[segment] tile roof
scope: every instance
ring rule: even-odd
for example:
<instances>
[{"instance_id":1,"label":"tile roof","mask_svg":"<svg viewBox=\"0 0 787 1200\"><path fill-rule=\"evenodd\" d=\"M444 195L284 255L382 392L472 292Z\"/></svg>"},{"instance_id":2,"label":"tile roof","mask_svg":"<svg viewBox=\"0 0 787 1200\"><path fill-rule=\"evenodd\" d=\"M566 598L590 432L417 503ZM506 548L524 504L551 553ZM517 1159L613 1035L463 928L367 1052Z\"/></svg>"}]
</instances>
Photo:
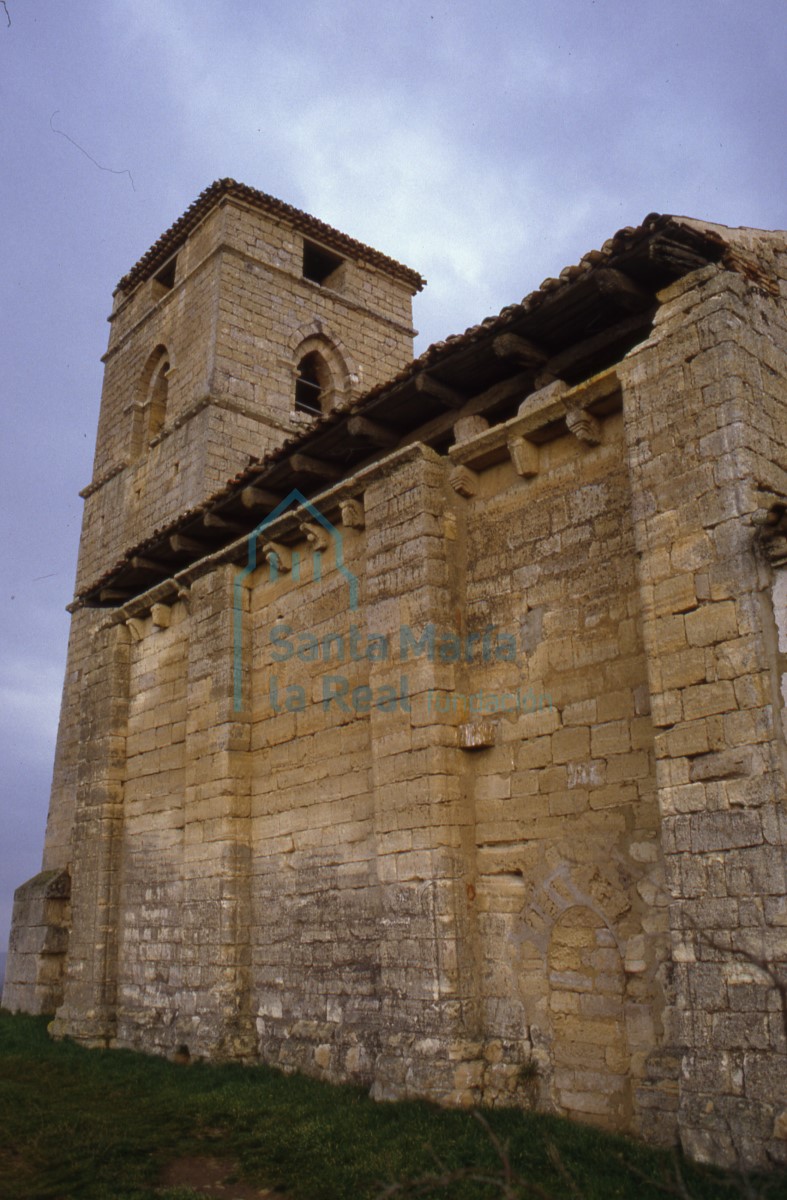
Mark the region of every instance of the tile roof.
<instances>
[{"instance_id":1,"label":"tile roof","mask_svg":"<svg viewBox=\"0 0 787 1200\"><path fill-rule=\"evenodd\" d=\"M296 449L305 447L317 435L347 419L348 412L364 412L374 400L389 393L396 393L422 372L448 365L458 354L492 340L495 335L512 327L522 328L543 309L560 314L584 279L600 278L604 272L635 278L653 290L708 263L719 262L731 270L743 272L759 286L773 287L773 281L764 277L754 258L741 255L725 236L729 232L722 227L654 213L648 215L640 226L621 229L600 248L584 255L578 264L564 268L557 277L549 278L517 304L512 304L458 334L432 344L403 370L350 404L339 407L261 458L255 459L209 497L156 530L129 551L98 579L82 590L68 608L72 610L100 591L136 555L143 554L161 541L257 478L261 472L288 458Z\"/></svg>"},{"instance_id":2,"label":"tile roof","mask_svg":"<svg viewBox=\"0 0 787 1200\"><path fill-rule=\"evenodd\" d=\"M640 227L624 227L606 241L600 250L591 250L582 257L578 264L565 267L558 276L545 279L538 288L525 296L521 302L507 305L498 313L488 316L459 334L455 334L433 343L397 375L374 388L363 397L363 401L391 389L393 385L407 379L428 367L434 367L454 353L506 328L517 320L536 311L548 300L595 269L617 265L617 259L648 243L656 235L678 230L681 221L671 216L652 213L645 217ZM683 227L691 236L686 241L702 247L709 260L720 256L726 244L717 232L718 226L700 232Z\"/></svg>"},{"instance_id":3,"label":"tile roof","mask_svg":"<svg viewBox=\"0 0 787 1200\"><path fill-rule=\"evenodd\" d=\"M382 253L358 241L299 209L265 193L229 178L215 181L207 188L119 281L115 292L128 293L140 282L151 275L185 240L190 233L209 211L225 197L234 198L275 216L282 217L300 231L342 254L352 258L363 260L408 284L415 293L425 286L425 279L417 272Z\"/></svg>"}]
</instances>

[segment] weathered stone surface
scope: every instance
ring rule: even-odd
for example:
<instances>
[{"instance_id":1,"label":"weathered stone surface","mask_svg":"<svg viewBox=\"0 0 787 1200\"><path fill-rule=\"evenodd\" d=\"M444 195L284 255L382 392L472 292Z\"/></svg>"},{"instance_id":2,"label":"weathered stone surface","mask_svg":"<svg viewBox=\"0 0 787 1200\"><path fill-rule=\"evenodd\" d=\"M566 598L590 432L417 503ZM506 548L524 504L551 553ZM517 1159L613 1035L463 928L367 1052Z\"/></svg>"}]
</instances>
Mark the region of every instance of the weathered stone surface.
<instances>
[{"instance_id":1,"label":"weathered stone surface","mask_svg":"<svg viewBox=\"0 0 787 1200\"><path fill-rule=\"evenodd\" d=\"M300 467L326 485L321 498L261 530L253 562L245 540L187 570L122 607L74 613L45 855L46 874L18 889L4 1003L35 1012L57 1007L54 1032L94 1044L268 1063L368 1085L376 1097L429 1096L454 1105L532 1103L670 1144L712 1161L761 1163L785 1155L787 1061L774 981L785 971L785 738L787 590L777 537L784 521L787 332L782 301L750 276L712 263L663 289L651 332L614 367L579 383L549 382L541 350L488 422L461 388L432 376L415 400L437 404L434 446L395 443L396 383L385 420L354 427L371 446L356 475L337 481L305 452ZM148 278L118 300L110 339L93 486L87 502L78 578L92 581L138 540L314 419L295 407L297 369L303 353L324 352L338 408L405 367L410 351L410 289L380 268L348 258L328 287L302 276L302 236L286 222L231 202L210 212L179 249L174 288L157 293ZM784 236L731 232L763 268L784 275ZM278 503L278 494L250 486L230 519ZM168 352L163 424L153 438L137 436L162 399L160 347ZM497 389L502 362L522 373L522 361L492 353ZM470 382L479 335L463 351Z\"/></svg>"},{"instance_id":2,"label":"weathered stone surface","mask_svg":"<svg viewBox=\"0 0 787 1200\"><path fill-rule=\"evenodd\" d=\"M63 976L65 967L70 917L71 878L67 870L50 869L44 871L15 890L12 928L2 994L2 1006L12 1011L25 1011L37 1014L54 1012L63 1000Z\"/></svg>"}]
</instances>

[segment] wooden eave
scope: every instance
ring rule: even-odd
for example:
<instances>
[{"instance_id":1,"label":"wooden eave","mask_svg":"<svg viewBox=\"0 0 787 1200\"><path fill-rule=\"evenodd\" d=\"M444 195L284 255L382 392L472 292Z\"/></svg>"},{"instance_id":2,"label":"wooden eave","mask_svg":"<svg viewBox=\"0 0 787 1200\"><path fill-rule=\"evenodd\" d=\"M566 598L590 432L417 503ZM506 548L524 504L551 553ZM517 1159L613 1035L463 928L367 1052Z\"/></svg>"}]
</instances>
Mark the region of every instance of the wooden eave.
<instances>
[{"instance_id":1,"label":"wooden eave","mask_svg":"<svg viewBox=\"0 0 787 1200\"><path fill-rule=\"evenodd\" d=\"M392 447L420 441L443 453L449 446L456 417L474 412L484 416L493 424L511 418L527 395L553 376L573 385L608 367L649 334L658 304L656 292L674 279L721 259L727 245L713 232L702 233L665 217L651 216L639 229L622 231L601 251L590 253L577 268L568 268L559 279L547 280L538 291L462 334L431 347L390 383L374 389L354 405L326 416L316 426L249 466L213 496L131 550L103 576L77 596L70 607L118 605L238 539L239 529L251 532L289 491L297 489L308 499L391 452ZM519 339L542 354L538 363L505 351ZM556 436L559 430L550 428L543 436ZM501 344L501 334L515 335ZM207 512L216 519L205 522Z\"/></svg>"}]
</instances>

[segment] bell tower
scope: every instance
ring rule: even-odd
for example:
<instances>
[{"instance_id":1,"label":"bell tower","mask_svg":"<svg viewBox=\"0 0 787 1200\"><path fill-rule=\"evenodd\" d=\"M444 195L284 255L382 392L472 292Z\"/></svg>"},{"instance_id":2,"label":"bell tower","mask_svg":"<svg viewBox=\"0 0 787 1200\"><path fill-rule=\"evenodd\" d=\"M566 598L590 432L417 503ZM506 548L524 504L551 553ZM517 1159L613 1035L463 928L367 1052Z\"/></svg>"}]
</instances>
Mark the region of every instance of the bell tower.
<instances>
[{"instance_id":1,"label":"bell tower","mask_svg":"<svg viewBox=\"0 0 787 1200\"><path fill-rule=\"evenodd\" d=\"M328 413L395 375L412 359L412 296L425 282L415 272L283 202L227 179L213 183L120 281L115 291L92 481L83 493L86 503L76 591L89 587L127 551L211 494L255 457L260 458Z\"/></svg>"},{"instance_id":2,"label":"bell tower","mask_svg":"<svg viewBox=\"0 0 787 1200\"><path fill-rule=\"evenodd\" d=\"M413 359L412 296L425 284L419 274L286 203L227 178L210 185L120 281L114 293L92 480L82 493L85 503L75 591L95 597L90 605L74 605L42 872L17 890L4 999L9 1008L48 1013L60 1005L70 917L70 882L78 793L96 775L94 759L113 747L101 745L84 711L97 630L106 608L121 603L123 597L102 582L119 562L145 563L146 540L183 514L195 510L235 474L399 372ZM83 835L99 845L97 827ZM110 687L105 703L110 707L117 698Z\"/></svg>"}]
</instances>

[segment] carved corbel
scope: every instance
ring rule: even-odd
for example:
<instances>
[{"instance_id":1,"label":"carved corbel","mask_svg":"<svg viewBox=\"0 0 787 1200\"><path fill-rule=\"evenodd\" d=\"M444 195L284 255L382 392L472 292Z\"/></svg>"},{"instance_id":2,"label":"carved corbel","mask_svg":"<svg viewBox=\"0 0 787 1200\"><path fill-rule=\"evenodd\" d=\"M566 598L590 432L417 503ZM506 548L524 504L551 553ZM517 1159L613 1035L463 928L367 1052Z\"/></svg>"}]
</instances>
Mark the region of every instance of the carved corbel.
<instances>
[{"instance_id":1,"label":"carved corbel","mask_svg":"<svg viewBox=\"0 0 787 1200\"><path fill-rule=\"evenodd\" d=\"M361 529L365 528L365 515L363 505L359 499L353 498L348 498L341 501L340 506L341 518L341 522L346 528Z\"/></svg>"},{"instance_id":2,"label":"carved corbel","mask_svg":"<svg viewBox=\"0 0 787 1200\"><path fill-rule=\"evenodd\" d=\"M142 640L144 633L145 624L143 620L139 618L128 618L125 623L130 633L133 642L138 642Z\"/></svg>"},{"instance_id":3,"label":"carved corbel","mask_svg":"<svg viewBox=\"0 0 787 1200\"><path fill-rule=\"evenodd\" d=\"M465 498L470 498L477 493L479 484L479 477L477 473L463 465L457 465L449 472L449 484L457 494Z\"/></svg>"},{"instance_id":4,"label":"carved corbel","mask_svg":"<svg viewBox=\"0 0 787 1200\"><path fill-rule=\"evenodd\" d=\"M315 523L304 522L300 524L300 530L304 535L310 547L314 551L323 551L329 548L331 538L328 532L321 524Z\"/></svg>"},{"instance_id":5,"label":"carved corbel","mask_svg":"<svg viewBox=\"0 0 787 1200\"><path fill-rule=\"evenodd\" d=\"M772 539L765 545L766 554L773 567L783 567L787 566L787 536L780 536Z\"/></svg>"},{"instance_id":6,"label":"carved corbel","mask_svg":"<svg viewBox=\"0 0 787 1200\"><path fill-rule=\"evenodd\" d=\"M539 452L537 446L523 437L519 436L509 438L507 444L512 463L517 473L524 478L530 478L536 476L539 470Z\"/></svg>"},{"instance_id":7,"label":"carved corbel","mask_svg":"<svg viewBox=\"0 0 787 1200\"><path fill-rule=\"evenodd\" d=\"M280 543L272 542L267 542L263 544L262 552L265 560L280 571L284 573L291 571L292 567L292 551L286 546Z\"/></svg>"},{"instance_id":8,"label":"carved corbel","mask_svg":"<svg viewBox=\"0 0 787 1200\"><path fill-rule=\"evenodd\" d=\"M171 621L171 610L169 606L161 603L152 604L151 613L151 618L154 625L159 628L169 628Z\"/></svg>"},{"instance_id":9,"label":"carved corbel","mask_svg":"<svg viewBox=\"0 0 787 1200\"><path fill-rule=\"evenodd\" d=\"M588 445L599 445L602 440L602 428L600 422L586 410L581 408L568 408L566 412L566 424L571 433L582 443Z\"/></svg>"}]
</instances>

